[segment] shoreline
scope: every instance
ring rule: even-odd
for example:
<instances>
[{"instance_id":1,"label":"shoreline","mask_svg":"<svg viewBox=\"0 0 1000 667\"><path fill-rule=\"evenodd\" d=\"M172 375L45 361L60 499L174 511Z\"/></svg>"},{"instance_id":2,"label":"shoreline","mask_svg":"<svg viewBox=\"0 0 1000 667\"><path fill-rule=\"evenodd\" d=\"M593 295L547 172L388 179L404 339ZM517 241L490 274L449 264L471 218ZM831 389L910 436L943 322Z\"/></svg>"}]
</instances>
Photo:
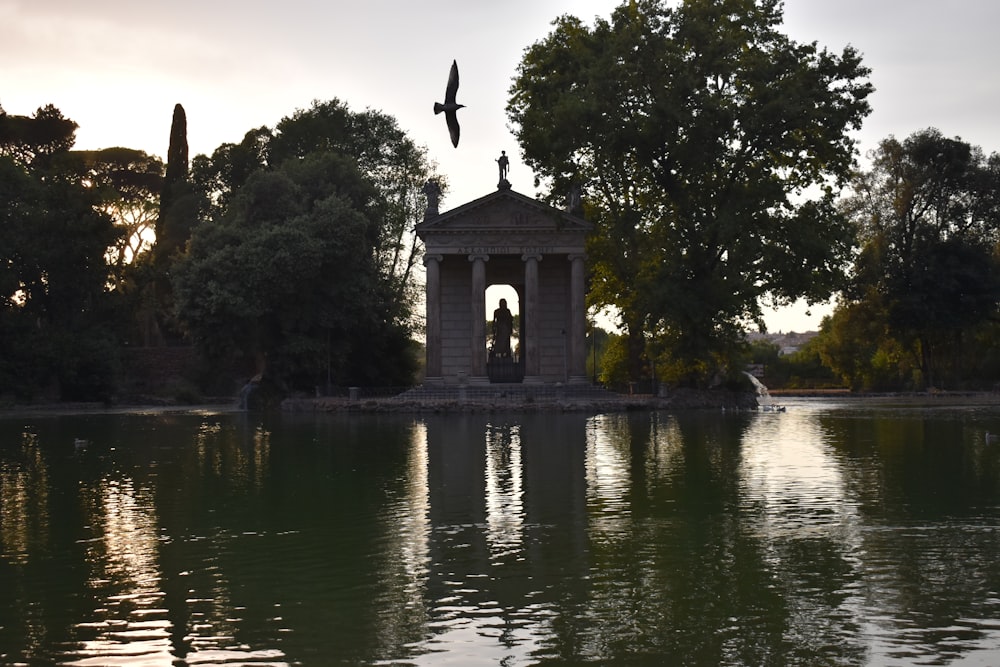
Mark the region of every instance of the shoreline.
<instances>
[{"instance_id":1,"label":"shoreline","mask_svg":"<svg viewBox=\"0 0 1000 667\"><path fill-rule=\"evenodd\" d=\"M664 396L611 394L601 397L570 395L532 400L517 396L500 396L461 400L457 398L404 398L398 396L373 398L315 397L286 398L273 413L335 413L354 414L377 413L448 414L495 412L541 413L546 412L586 412L590 413L639 411L754 410L759 409L755 395L709 390L677 390ZM238 399L217 397L195 404L165 403L123 403L110 405L99 402L70 402L0 406L0 419L24 416L56 416L90 414L214 414L246 412L238 407ZM783 399L824 399L905 407L962 406L1000 406L1000 393L985 391L964 391L853 393L847 390L774 390L768 392L773 404L779 405Z\"/></svg>"},{"instance_id":2,"label":"shoreline","mask_svg":"<svg viewBox=\"0 0 1000 667\"><path fill-rule=\"evenodd\" d=\"M608 392L575 394L571 392L548 396L531 396L505 392L465 398L450 396L324 397L295 397L283 399L278 409L252 412L256 414L275 413L338 413L351 414L374 413L449 414L487 412L519 412L523 413L558 412L587 412L591 413L670 410L738 410L757 409L756 395L748 392L684 389L670 392L664 397L638 394L627 395ZM195 404L137 402L109 404L98 402L53 403L0 406L0 418L23 416L93 414L139 414L234 413L247 412L239 407L238 398L217 397Z\"/></svg>"},{"instance_id":3,"label":"shoreline","mask_svg":"<svg viewBox=\"0 0 1000 667\"><path fill-rule=\"evenodd\" d=\"M808 398L838 400L861 402L865 401L886 404L896 403L909 406L926 405L1000 405L1000 393L989 391L940 391L918 392L873 392L855 393L848 390L769 390L769 395L776 400L788 398Z\"/></svg>"}]
</instances>

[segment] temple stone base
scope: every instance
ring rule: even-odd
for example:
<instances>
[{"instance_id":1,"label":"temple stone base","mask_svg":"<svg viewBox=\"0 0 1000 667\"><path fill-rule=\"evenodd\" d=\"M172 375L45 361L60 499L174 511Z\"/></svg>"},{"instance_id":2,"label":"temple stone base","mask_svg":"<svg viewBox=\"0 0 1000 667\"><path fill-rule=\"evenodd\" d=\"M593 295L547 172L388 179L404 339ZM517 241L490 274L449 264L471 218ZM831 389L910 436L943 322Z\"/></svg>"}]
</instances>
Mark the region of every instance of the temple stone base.
<instances>
[{"instance_id":1,"label":"temple stone base","mask_svg":"<svg viewBox=\"0 0 1000 667\"><path fill-rule=\"evenodd\" d=\"M398 401L419 400L452 401L486 403L501 401L508 403L530 403L534 401L546 402L568 400L591 400L618 401L627 399L600 386L589 384L539 384L511 383L495 384L468 386L446 385L432 386L424 385L408 390L393 399Z\"/></svg>"}]
</instances>

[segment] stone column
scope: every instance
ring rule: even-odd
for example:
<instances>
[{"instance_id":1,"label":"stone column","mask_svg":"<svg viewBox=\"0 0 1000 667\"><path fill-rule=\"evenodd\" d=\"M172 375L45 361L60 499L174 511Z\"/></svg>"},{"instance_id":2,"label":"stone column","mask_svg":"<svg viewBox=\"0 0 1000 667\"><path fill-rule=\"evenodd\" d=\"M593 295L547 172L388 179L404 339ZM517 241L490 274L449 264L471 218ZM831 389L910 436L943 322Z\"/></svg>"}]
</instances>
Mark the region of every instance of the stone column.
<instances>
[{"instance_id":1,"label":"stone column","mask_svg":"<svg viewBox=\"0 0 1000 667\"><path fill-rule=\"evenodd\" d=\"M468 255L469 260L472 264L471 314L472 322L471 331L470 384L488 384L486 365L487 358L486 333L485 292L486 288L485 263L489 259L488 255Z\"/></svg>"},{"instance_id":2,"label":"stone column","mask_svg":"<svg viewBox=\"0 0 1000 667\"><path fill-rule=\"evenodd\" d=\"M442 255L424 255L424 264L426 268L426 362L425 385L437 385L443 383L442 372L442 345L440 263L443 259Z\"/></svg>"},{"instance_id":3,"label":"stone column","mask_svg":"<svg viewBox=\"0 0 1000 667\"><path fill-rule=\"evenodd\" d=\"M525 368L524 383L541 383L541 345L540 306L539 302L538 263L542 260L542 256L538 254L526 254L521 256L524 263L525 288L524 293L524 319L521 324L522 335L521 346Z\"/></svg>"},{"instance_id":4,"label":"stone column","mask_svg":"<svg viewBox=\"0 0 1000 667\"><path fill-rule=\"evenodd\" d=\"M584 254L571 254L567 257L571 263L570 286L569 356L568 363L568 379L571 384L587 383L586 370L586 322Z\"/></svg>"}]
</instances>

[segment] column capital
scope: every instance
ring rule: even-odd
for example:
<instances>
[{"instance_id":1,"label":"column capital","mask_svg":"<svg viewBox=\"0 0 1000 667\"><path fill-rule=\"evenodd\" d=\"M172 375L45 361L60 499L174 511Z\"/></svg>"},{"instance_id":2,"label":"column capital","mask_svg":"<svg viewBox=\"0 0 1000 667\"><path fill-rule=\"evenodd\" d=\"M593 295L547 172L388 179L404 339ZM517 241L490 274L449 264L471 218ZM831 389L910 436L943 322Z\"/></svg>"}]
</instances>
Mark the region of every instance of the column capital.
<instances>
[{"instance_id":1,"label":"column capital","mask_svg":"<svg viewBox=\"0 0 1000 667\"><path fill-rule=\"evenodd\" d=\"M544 255L537 253L528 253L520 255L523 262L527 262L529 260L542 261Z\"/></svg>"},{"instance_id":2,"label":"column capital","mask_svg":"<svg viewBox=\"0 0 1000 667\"><path fill-rule=\"evenodd\" d=\"M436 262L440 263L444 257L442 254L425 254L423 258L423 265L426 266L431 262Z\"/></svg>"},{"instance_id":3,"label":"column capital","mask_svg":"<svg viewBox=\"0 0 1000 667\"><path fill-rule=\"evenodd\" d=\"M490 255L486 254L468 254L468 261L473 262L480 260L486 262L490 260Z\"/></svg>"},{"instance_id":4,"label":"column capital","mask_svg":"<svg viewBox=\"0 0 1000 667\"><path fill-rule=\"evenodd\" d=\"M569 261L582 260L586 260L586 253L571 253L566 256Z\"/></svg>"}]
</instances>

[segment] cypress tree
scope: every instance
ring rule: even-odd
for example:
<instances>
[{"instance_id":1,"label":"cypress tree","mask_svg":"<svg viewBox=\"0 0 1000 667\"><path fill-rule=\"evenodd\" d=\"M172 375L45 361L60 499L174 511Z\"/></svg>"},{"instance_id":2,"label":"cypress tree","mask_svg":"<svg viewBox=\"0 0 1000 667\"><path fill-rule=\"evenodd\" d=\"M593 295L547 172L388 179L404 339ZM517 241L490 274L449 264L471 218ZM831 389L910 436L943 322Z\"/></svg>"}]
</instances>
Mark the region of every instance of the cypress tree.
<instances>
[{"instance_id":1,"label":"cypress tree","mask_svg":"<svg viewBox=\"0 0 1000 667\"><path fill-rule=\"evenodd\" d=\"M170 255L184 239L176 238L175 230L170 229L171 209L178 197L184 192L188 177L189 168L186 115L182 105L178 103L174 107L168 147L166 172L161 191L159 216L156 231L159 256L164 258Z\"/></svg>"},{"instance_id":2,"label":"cypress tree","mask_svg":"<svg viewBox=\"0 0 1000 667\"><path fill-rule=\"evenodd\" d=\"M166 171L160 195L160 207L156 227L156 241L153 251L153 260L155 299L157 305L159 333L156 337L162 342L180 339L180 335L173 323L173 292L169 276L172 263L184 247L197 220L198 210L197 197L189 180L189 169L186 113L179 102L174 108L168 150Z\"/></svg>"}]
</instances>

